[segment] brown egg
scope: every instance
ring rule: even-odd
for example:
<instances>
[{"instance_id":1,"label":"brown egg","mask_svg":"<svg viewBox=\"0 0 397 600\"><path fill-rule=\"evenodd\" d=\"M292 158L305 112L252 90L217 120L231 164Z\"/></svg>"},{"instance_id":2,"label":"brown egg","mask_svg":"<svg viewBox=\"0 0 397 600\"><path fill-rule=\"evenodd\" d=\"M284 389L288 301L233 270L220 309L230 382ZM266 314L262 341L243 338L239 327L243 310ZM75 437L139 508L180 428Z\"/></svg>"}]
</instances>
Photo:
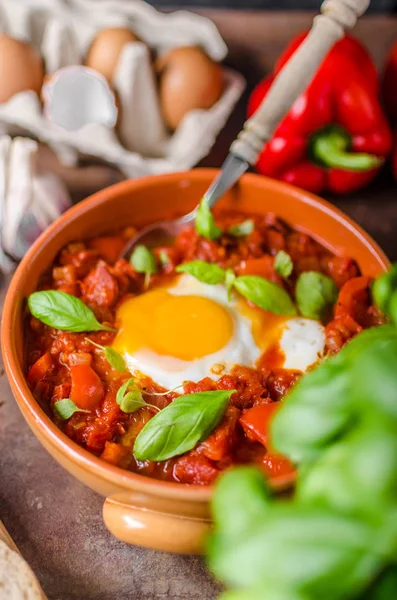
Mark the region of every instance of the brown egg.
<instances>
[{"instance_id":1,"label":"brown egg","mask_svg":"<svg viewBox=\"0 0 397 600\"><path fill-rule=\"evenodd\" d=\"M204 51L197 47L179 47L165 54L156 61L156 69L159 74L160 99L163 116L170 129L175 130L178 126L187 112L194 109L209 109L219 99L222 94L224 84L223 79L223 73L220 65L212 60Z\"/></svg>"},{"instance_id":2,"label":"brown egg","mask_svg":"<svg viewBox=\"0 0 397 600\"><path fill-rule=\"evenodd\" d=\"M0 103L6 102L14 95L19 92L27 90L33 90L39 94L44 76L44 68L43 61L39 53L30 45L22 41L17 40L5 34L0 34Z\"/></svg>"},{"instance_id":3,"label":"brown egg","mask_svg":"<svg viewBox=\"0 0 397 600\"><path fill-rule=\"evenodd\" d=\"M127 28L123 27L104 29L97 34L89 47L85 61L85 65L94 69L100 73L110 82L111 82L119 57L124 46L126 43L141 41L138 37Z\"/></svg>"}]
</instances>

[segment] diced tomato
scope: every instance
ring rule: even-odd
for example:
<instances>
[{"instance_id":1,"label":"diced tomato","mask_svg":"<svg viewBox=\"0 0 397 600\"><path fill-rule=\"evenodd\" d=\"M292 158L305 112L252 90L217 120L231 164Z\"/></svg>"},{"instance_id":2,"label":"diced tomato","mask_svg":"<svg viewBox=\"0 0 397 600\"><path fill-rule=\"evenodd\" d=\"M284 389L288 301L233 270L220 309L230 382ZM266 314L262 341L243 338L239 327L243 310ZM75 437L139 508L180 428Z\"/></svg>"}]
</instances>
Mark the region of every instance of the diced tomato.
<instances>
[{"instance_id":1,"label":"diced tomato","mask_svg":"<svg viewBox=\"0 0 397 600\"><path fill-rule=\"evenodd\" d=\"M36 383L33 389L33 392L35 397L39 402L44 401L48 402L49 401L50 401L51 396L52 384L46 381L41 380Z\"/></svg>"},{"instance_id":2,"label":"diced tomato","mask_svg":"<svg viewBox=\"0 0 397 600\"><path fill-rule=\"evenodd\" d=\"M315 241L306 234L298 231L294 231L289 234L286 239L286 250L290 255L293 261L295 261L304 257L317 255L319 253L320 247Z\"/></svg>"},{"instance_id":3,"label":"diced tomato","mask_svg":"<svg viewBox=\"0 0 397 600\"><path fill-rule=\"evenodd\" d=\"M314 255L310 255L297 259L294 263L294 269L297 276L303 272L310 271L320 271L320 260L318 256Z\"/></svg>"},{"instance_id":4,"label":"diced tomato","mask_svg":"<svg viewBox=\"0 0 397 600\"><path fill-rule=\"evenodd\" d=\"M334 354L340 351L343 346L353 337L362 331L364 329L348 314L336 318L327 325L325 330L326 338L326 349L330 354Z\"/></svg>"},{"instance_id":5,"label":"diced tomato","mask_svg":"<svg viewBox=\"0 0 397 600\"><path fill-rule=\"evenodd\" d=\"M274 254L281 250L285 248L285 240L283 234L273 229L269 229L267 233L267 245L269 250Z\"/></svg>"},{"instance_id":6,"label":"diced tomato","mask_svg":"<svg viewBox=\"0 0 397 600\"><path fill-rule=\"evenodd\" d=\"M293 386L298 381L302 374L300 371L296 371L283 369L273 369L269 376L267 380L267 387L271 398L276 401L283 397Z\"/></svg>"},{"instance_id":7,"label":"diced tomato","mask_svg":"<svg viewBox=\"0 0 397 600\"><path fill-rule=\"evenodd\" d=\"M74 266L76 270L76 277L79 279L87 275L90 269L93 268L99 257L98 252L93 249L86 249L84 244L77 243L68 245L61 253L59 261L61 265L68 265L70 264Z\"/></svg>"},{"instance_id":8,"label":"diced tomato","mask_svg":"<svg viewBox=\"0 0 397 600\"><path fill-rule=\"evenodd\" d=\"M71 398L79 408L83 409L92 410L96 408L103 398L104 394L104 387L99 377L91 367L87 365L75 365L70 368L70 370L72 381Z\"/></svg>"},{"instance_id":9,"label":"diced tomato","mask_svg":"<svg viewBox=\"0 0 397 600\"><path fill-rule=\"evenodd\" d=\"M237 440L236 429L238 421L241 412L235 407L230 405L227 409L221 423L206 440L197 447L197 452L214 461L222 461L226 459L232 448L235 444Z\"/></svg>"},{"instance_id":10,"label":"diced tomato","mask_svg":"<svg viewBox=\"0 0 397 600\"><path fill-rule=\"evenodd\" d=\"M55 267L52 272L53 278L57 285L58 286L64 284L71 284L76 282L76 270L74 265L66 265L62 267Z\"/></svg>"},{"instance_id":11,"label":"diced tomato","mask_svg":"<svg viewBox=\"0 0 397 600\"><path fill-rule=\"evenodd\" d=\"M280 404L275 402L273 403L257 405L249 409L245 410L240 418L240 423L246 435L251 441L260 443L267 447L268 443L268 434L269 424L276 411L280 408Z\"/></svg>"},{"instance_id":12,"label":"diced tomato","mask_svg":"<svg viewBox=\"0 0 397 600\"><path fill-rule=\"evenodd\" d=\"M71 387L71 383L66 382L55 386L52 393L52 397L51 399L52 403L53 403L60 400L69 398L70 396Z\"/></svg>"},{"instance_id":13,"label":"diced tomato","mask_svg":"<svg viewBox=\"0 0 397 600\"><path fill-rule=\"evenodd\" d=\"M204 456L188 454L177 459L174 466L173 473L176 480L182 483L188 484L205 485L212 484L220 472L211 462L209 459Z\"/></svg>"},{"instance_id":14,"label":"diced tomato","mask_svg":"<svg viewBox=\"0 0 397 600\"><path fill-rule=\"evenodd\" d=\"M53 368L54 364L52 356L50 352L46 352L36 361L30 369L27 378L30 385L32 386L44 378L47 373Z\"/></svg>"},{"instance_id":15,"label":"diced tomato","mask_svg":"<svg viewBox=\"0 0 397 600\"><path fill-rule=\"evenodd\" d=\"M82 286L85 298L89 303L93 303L101 307L111 307L117 300L119 293L117 281L110 273L106 265L107 264L100 260L95 268L88 275L85 279Z\"/></svg>"},{"instance_id":16,"label":"diced tomato","mask_svg":"<svg viewBox=\"0 0 397 600\"><path fill-rule=\"evenodd\" d=\"M67 363L71 366L82 365L86 365L91 366L92 360L92 354L91 354L87 352L76 352L69 354Z\"/></svg>"},{"instance_id":17,"label":"diced tomato","mask_svg":"<svg viewBox=\"0 0 397 600\"><path fill-rule=\"evenodd\" d=\"M111 264L114 264L120 256L126 244L126 238L119 236L103 236L92 239L89 246L98 251L102 259Z\"/></svg>"},{"instance_id":18,"label":"diced tomato","mask_svg":"<svg viewBox=\"0 0 397 600\"><path fill-rule=\"evenodd\" d=\"M66 284L62 284L57 287L57 290L74 296L79 296L80 294L80 287L78 283L72 283L68 284L64 283Z\"/></svg>"},{"instance_id":19,"label":"diced tomato","mask_svg":"<svg viewBox=\"0 0 397 600\"><path fill-rule=\"evenodd\" d=\"M359 271L357 265L354 260L348 257L332 256L327 260L327 274L335 281L336 285L340 288L350 279L355 278L359 275Z\"/></svg>"},{"instance_id":20,"label":"diced tomato","mask_svg":"<svg viewBox=\"0 0 397 600\"><path fill-rule=\"evenodd\" d=\"M106 440L105 447L100 457L107 462L116 466L126 468L130 460L131 453L130 449L120 444L110 442Z\"/></svg>"},{"instance_id":21,"label":"diced tomato","mask_svg":"<svg viewBox=\"0 0 397 600\"><path fill-rule=\"evenodd\" d=\"M160 247L156 248L155 253L159 261L162 266L162 273L169 273L173 271L176 265L180 263L183 257L177 247L172 246L170 247ZM166 258L165 262L163 262L163 258Z\"/></svg>"},{"instance_id":22,"label":"diced tomato","mask_svg":"<svg viewBox=\"0 0 397 600\"><path fill-rule=\"evenodd\" d=\"M274 271L274 257L267 255L262 256L264 257L249 259L241 262L239 266L236 269L236 275L256 275L262 277L279 285L283 285L283 279Z\"/></svg>"},{"instance_id":23,"label":"diced tomato","mask_svg":"<svg viewBox=\"0 0 397 600\"><path fill-rule=\"evenodd\" d=\"M267 475L272 478L283 476L291 474L295 471L293 464L287 458L282 455L275 452L267 452L263 458L260 463L264 469Z\"/></svg>"},{"instance_id":24,"label":"diced tomato","mask_svg":"<svg viewBox=\"0 0 397 600\"><path fill-rule=\"evenodd\" d=\"M369 286L371 282L371 278L366 276L360 276L349 280L345 283L340 291L335 309L335 317L342 316L347 314L356 319L357 312L361 311L369 305Z\"/></svg>"}]
</instances>

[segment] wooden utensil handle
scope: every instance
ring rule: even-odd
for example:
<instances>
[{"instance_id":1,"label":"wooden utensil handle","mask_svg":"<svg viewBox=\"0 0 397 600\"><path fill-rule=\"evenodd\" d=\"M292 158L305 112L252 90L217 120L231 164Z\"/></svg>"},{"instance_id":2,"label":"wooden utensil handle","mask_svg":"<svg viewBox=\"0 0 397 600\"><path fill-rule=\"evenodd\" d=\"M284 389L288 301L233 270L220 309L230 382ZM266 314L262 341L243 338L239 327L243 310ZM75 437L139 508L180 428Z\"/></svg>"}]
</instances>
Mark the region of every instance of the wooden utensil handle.
<instances>
[{"instance_id":1,"label":"wooden utensil handle","mask_svg":"<svg viewBox=\"0 0 397 600\"><path fill-rule=\"evenodd\" d=\"M271 138L275 130L295 101L305 90L317 71L327 53L338 40L343 37L346 29L350 29L356 24L357 20L368 8L370 0L326 0L321 6L321 14L314 18L312 28L303 42L291 57L275 79L266 96L255 114L247 120L242 131L229 150L251 164L255 164L264 144Z\"/></svg>"}]
</instances>

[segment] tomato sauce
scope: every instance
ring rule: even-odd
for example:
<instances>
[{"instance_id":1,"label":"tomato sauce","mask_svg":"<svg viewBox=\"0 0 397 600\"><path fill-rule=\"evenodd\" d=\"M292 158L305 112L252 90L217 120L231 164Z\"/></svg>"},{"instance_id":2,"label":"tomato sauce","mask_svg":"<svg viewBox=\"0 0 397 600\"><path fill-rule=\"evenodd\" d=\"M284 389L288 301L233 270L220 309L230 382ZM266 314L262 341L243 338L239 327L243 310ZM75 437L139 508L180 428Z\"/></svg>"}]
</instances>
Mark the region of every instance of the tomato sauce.
<instances>
[{"instance_id":1,"label":"tomato sauce","mask_svg":"<svg viewBox=\"0 0 397 600\"><path fill-rule=\"evenodd\" d=\"M270 346L253 369L238 365L216 381L209 378L184 384L184 393L214 390L236 389L221 422L211 435L190 452L163 462L136 461L132 449L137 435L156 412L169 404L178 394L171 392L162 396L150 395L163 390L148 378L144 382L147 402L153 406L144 407L132 414L123 413L115 400L117 391L132 375L113 370L102 351L88 341L110 346L115 336L113 332L71 333L50 328L28 315L26 331L26 358L27 380L36 399L69 438L109 463L156 479L203 485L211 484L222 471L235 464L257 463L269 477L283 475L294 470L289 461L272 450L268 434L268 424L288 391L300 378L301 372L282 369L283 355L277 345ZM266 278L293 293L297 276L304 271L318 271L332 278L340 291L331 321L326 324L326 353L337 353L346 342L365 328L382 323L384 319L371 304L369 291L370 279L361 275L353 259L333 255L308 235L291 228L271 214L262 216L223 211L217 218L217 224L225 230L247 218L253 218L255 223L252 233L244 237L233 237L226 235L215 241L200 237L193 227L189 227L178 236L173 246L155 249L160 272L151 276L151 287L173 276L177 264L199 259L233 269L237 275L252 274ZM126 242L136 231L130 227L121 232L71 244L61 250L50 271L43 276L39 289L56 289L78 297L91 309L102 323L114 325L117 307L127 298L144 291L144 276L136 272L127 260L117 258ZM66 421L58 420L51 411L55 401L70 397L78 407L89 412L78 412ZM278 250L284 250L292 258L294 269L288 280L282 278L274 269L274 260Z\"/></svg>"}]
</instances>

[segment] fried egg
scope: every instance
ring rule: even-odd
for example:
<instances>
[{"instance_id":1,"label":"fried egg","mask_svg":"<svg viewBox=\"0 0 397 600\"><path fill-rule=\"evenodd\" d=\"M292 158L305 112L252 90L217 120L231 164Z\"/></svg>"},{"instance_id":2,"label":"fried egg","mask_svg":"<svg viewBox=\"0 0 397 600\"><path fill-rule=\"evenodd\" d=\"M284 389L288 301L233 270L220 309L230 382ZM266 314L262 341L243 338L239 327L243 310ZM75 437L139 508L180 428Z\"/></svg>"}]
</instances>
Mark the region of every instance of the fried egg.
<instances>
[{"instance_id":1,"label":"fried egg","mask_svg":"<svg viewBox=\"0 0 397 600\"><path fill-rule=\"evenodd\" d=\"M164 388L172 389L187 381L198 381L207 376L216 379L229 372L236 365L253 367L270 345L278 344L282 366L303 371L317 360L323 351L325 339L323 326L315 321L301 318L279 317L250 305L235 293L229 302L225 285L207 285L187 274L182 274L169 285L155 288L125 301L117 310L118 333L112 346L124 356L128 368L134 376L145 375Z\"/></svg>"}]
</instances>

